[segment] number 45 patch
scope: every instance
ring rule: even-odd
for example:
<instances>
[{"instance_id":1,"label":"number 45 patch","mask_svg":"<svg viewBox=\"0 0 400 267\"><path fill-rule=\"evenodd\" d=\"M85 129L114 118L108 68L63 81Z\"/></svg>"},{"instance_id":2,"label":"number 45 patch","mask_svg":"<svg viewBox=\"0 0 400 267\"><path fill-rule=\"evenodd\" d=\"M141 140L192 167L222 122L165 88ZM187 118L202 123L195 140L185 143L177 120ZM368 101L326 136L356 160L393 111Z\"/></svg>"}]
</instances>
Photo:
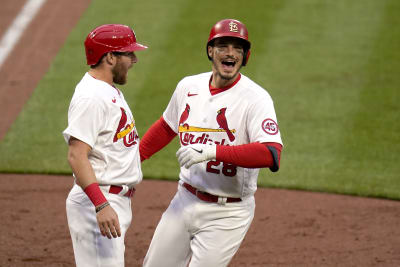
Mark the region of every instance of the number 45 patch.
<instances>
[{"instance_id":1,"label":"number 45 patch","mask_svg":"<svg viewBox=\"0 0 400 267\"><path fill-rule=\"evenodd\" d=\"M265 119L262 123L262 127L263 131L270 135L274 135L278 133L279 129L277 123L273 120L269 118L267 119Z\"/></svg>"}]
</instances>

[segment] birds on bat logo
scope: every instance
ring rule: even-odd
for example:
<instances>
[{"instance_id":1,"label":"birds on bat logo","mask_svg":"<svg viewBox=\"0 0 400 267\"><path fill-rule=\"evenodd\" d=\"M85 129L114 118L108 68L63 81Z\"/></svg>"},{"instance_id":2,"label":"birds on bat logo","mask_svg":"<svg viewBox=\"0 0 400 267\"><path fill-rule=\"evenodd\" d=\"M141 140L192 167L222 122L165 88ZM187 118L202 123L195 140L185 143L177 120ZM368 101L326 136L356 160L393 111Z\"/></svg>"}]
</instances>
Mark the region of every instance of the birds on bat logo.
<instances>
[{"instance_id":1,"label":"birds on bat logo","mask_svg":"<svg viewBox=\"0 0 400 267\"><path fill-rule=\"evenodd\" d=\"M234 133L237 131L234 129L230 129L228 123L226 116L226 112L227 108L223 107L216 112L216 121L219 128L207 128L195 126L190 126L187 122L190 115L191 109L190 105L186 103L185 108L182 113L179 120L179 130L181 141L183 145L190 143L192 144L197 143L202 143L204 144L208 142L214 142L219 144L223 144L225 142L225 138L220 142L215 141L211 140L209 134L205 134L209 132L218 133L226 133L227 136L230 142L233 142L235 139ZM199 132L203 134L198 137L191 133L189 135L189 131L194 133Z\"/></svg>"},{"instance_id":2,"label":"birds on bat logo","mask_svg":"<svg viewBox=\"0 0 400 267\"><path fill-rule=\"evenodd\" d=\"M225 114L227 108L225 107L226 108L221 108L221 109L217 111L217 115L218 114L216 118L218 124L220 128L224 130L227 134L230 141L233 142L235 139L235 137L231 131L228 126L228 123Z\"/></svg>"},{"instance_id":3,"label":"birds on bat logo","mask_svg":"<svg viewBox=\"0 0 400 267\"><path fill-rule=\"evenodd\" d=\"M187 123L183 124L188 118L189 116L190 111L190 107L189 104L186 104L185 110L183 112L180 117L179 124L179 125L183 125L182 126L187 128L188 129L189 129L189 125Z\"/></svg>"},{"instance_id":4,"label":"birds on bat logo","mask_svg":"<svg viewBox=\"0 0 400 267\"><path fill-rule=\"evenodd\" d=\"M120 107L121 113L121 117L116 131L114 135L113 141L114 143L118 141L119 139L123 138L123 143L126 147L130 147L136 144L139 137L135 131L134 126L135 126L134 122L128 123L127 122L127 116L126 112L124 108Z\"/></svg>"}]
</instances>

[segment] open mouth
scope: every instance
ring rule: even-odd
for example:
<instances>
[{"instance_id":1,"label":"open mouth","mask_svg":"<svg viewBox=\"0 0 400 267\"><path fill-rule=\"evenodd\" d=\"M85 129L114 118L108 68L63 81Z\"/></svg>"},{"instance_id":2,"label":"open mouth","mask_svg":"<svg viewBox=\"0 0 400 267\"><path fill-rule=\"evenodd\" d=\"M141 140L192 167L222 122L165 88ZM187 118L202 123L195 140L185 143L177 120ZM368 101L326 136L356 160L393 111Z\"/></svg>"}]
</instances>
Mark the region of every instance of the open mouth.
<instances>
[{"instance_id":1,"label":"open mouth","mask_svg":"<svg viewBox=\"0 0 400 267\"><path fill-rule=\"evenodd\" d=\"M224 72L231 73L235 70L235 66L237 62L235 60L231 59L225 59L221 61L222 69Z\"/></svg>"},{"instance_id":2,"label":"open mouth","mask_svg":"<svg viewBox=\"0 0 400 267\"><path fill-rule=\"evenodd\" d=\"M229 60L226 60L222 61L222 64L227 67L234 67L236 63L235 61Z\"/></svg>"}]
</instances>

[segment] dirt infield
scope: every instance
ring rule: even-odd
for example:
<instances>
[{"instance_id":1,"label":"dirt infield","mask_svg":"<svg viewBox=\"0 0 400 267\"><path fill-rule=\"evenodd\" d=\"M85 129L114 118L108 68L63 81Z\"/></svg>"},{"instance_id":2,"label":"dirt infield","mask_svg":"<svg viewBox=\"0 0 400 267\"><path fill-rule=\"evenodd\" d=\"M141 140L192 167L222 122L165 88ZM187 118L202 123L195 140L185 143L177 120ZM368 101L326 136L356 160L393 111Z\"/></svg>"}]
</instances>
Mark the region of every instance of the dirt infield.
<instances>
[{"instance_id":1,"label":"dirt infield","mask_svg":"<svg viewBox=\"0 0 400 267\"><path fill-rule=\"evenodd\" d=\"M327 194L261 188L256 193L256 214L252 225L239 251L229 266L235 267L252 266L386 266L400 266L400 202L394 201ZM61 266L74 266L72 247L67 225L65 207L65 200L72 183L72 177L32 175L0 174L0 267ZM74 1L60 0L47 2L11 55L0 70L0 131L0 141L28 98L79 17L88 5L89 0ZM133 201L133 221L126 238L126 266L140 266L149 245L153 232L162 213L168 205L177 187L177 182L154 181L146 180L138 186ZM0 11L0 34L3 33L24 2L20 0L5 0ZM36 64L26 64L27 60L20 60L22 57Z\"/></svg>"},{"instance_id":2,"label":"dirt infield","mask_svg":"<svg viewBox=\"0 0 400 267\"><path fill-rule=\"evenodd\" d=\"M256 216L245 240L230 266L383 266L400 266L400 228L398 227L400 219L400 202L392 201L296 191L264 189L258 189L256 196ZM72 177L58 176L24 175L2 174L0 180L1 219L0 242L0 266L74 266L73 252L66 221L65 200L72 183ZM133 199L133 222L127 234L126 243L126 266L140 266L159 218L174 194L177 184L172 182L146 180L138 186L136 194Z\"/></svg>"},{"instance_id":3,"label":"dirt infield","mask_svg":"<svg viewBox=\"0 0 400 267\"><path fill-rule=\"evenodd\" d=\"M16 118L19 112L29 98L37 84L49 67L52 60L59 50L65 41L71 29L74 27L80 16L89 4L90 0L69 1L67 0L53 1L47 0L35 18L27 28L18 43L11 52L6 61L0 69L0 108L1 112L0 121L0 140L3 138L8 128ZM2 0L2 6L0 10L0 39L4 33L20 10L26 1L18 0Z\"/></svg>"}]
</instances>

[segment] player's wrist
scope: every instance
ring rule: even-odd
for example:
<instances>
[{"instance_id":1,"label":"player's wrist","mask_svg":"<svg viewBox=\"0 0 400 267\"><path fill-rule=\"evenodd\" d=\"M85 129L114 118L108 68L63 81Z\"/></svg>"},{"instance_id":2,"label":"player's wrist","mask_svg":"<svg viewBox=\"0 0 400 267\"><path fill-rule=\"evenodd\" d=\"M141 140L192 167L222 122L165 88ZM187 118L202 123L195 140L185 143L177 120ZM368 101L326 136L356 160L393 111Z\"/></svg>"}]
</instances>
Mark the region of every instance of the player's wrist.
<instances>
[{"instance_id":1,"label":"player's wrist","mask_svg":"<svg viewBox=\"0 0 400 267\"><path fill-rule=\"evenodd\" d=\"M95 207L97 207L107 202L107 200L101 190L98 183L92 183L85 188L84 191Z\"/></svg>"},{"instance_id":2,"label":"player's wrist","mask_svg":"<svg viewBox=\"0 0 400 267\"><path fill-rule=\"evenodd\" d=\"M205 148L206 160L214 160L216 159L216 155L217 145L206 145Z\"/></svg>"},{"instance_id":3,"label":"player's wrist","mask_svg":"<svg viewBox=\"0 0 400 267\"><path fill-rule=\"evenodd\" d=\"M111 204L107 201L102 204L98 206L97 205L95 209L96 213L97 213L106 207L110 205Z\"/></svg>"}]
</instances>

